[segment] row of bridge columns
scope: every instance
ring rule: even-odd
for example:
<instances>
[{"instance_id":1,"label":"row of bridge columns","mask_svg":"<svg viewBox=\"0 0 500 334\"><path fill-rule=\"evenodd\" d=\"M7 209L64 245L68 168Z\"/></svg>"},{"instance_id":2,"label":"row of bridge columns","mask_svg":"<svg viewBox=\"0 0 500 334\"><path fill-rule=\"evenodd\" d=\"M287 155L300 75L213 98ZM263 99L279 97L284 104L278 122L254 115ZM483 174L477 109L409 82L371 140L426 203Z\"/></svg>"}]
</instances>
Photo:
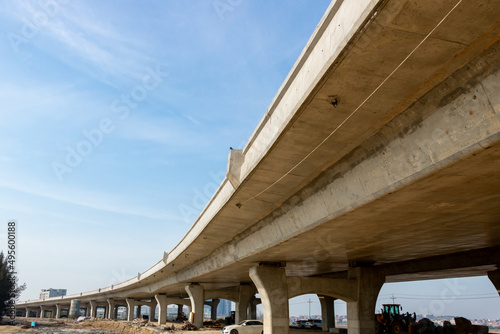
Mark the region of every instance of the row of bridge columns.
<instances>
[{"instance_id":1,"label":"row of bridge columns","mask_svg":"<svg viewBox=\"0 0 500 334\"><path fill-rule=\"evenodd\" d=\"M256 318L256 305L261 301L263 305L264 321L264 332L268 334L289 334L289 315L288 300L299 295L314 293L318 295L321 305L323 330L327 331L335 326L334 301L337 297L347 302L348 330L350 334L372 334L375 328L374 317L375 304L380 290L385 280L385 276L383 272L375 267L361 266L349 268L346 278L286 277L285 268L277 266L260 266L251 268L249 274L255 286L248 284L242 284L231 291L229 299L235 301L235 321L239 322L243 320ZM203 326L204 304L210 305L212 319L216 319L216 310L219 303L219 298L213 298L209 301L204 299L218 293L224 295L224 292L205 291L202 284L193 283L185 286L189 299L170 298L165 294L157 294L148 302L127 298L125 302L128 309L127 320L131 321L136 317L141 318L140 306L145 305L150 306L150 321L154 321L156 305L159 309L158 324L166 324L167 305L178 304L178 314L181 314L184 305L188 306L193 314L193 324L199 328ZM110 319L116 319L117 306L124 306L111 299L107 299L106 317ZM500 270L488 272L488 276L500 295ZM98 307L103 307L102 302L90 301L87 307L87 315L95 317ZM49 306L41 306L37 311L42 318ZM56 317L60 317L62 305L55 305ZM255 298L256 292L260 295L260 299ZM27 316L32 309L27 309Z\"/></svg>"},{"instance_id":2,"label":"row of bridge columns","mask_svg":"<svg viewBox=\"0 0 500 334\"><path fill-rule=\"evenodd\" d=\"M88 302L88 307L82 307L82 309L85 309L85 315L91 317L96 317L98 308L103 308L104 310L105 318L110 319L117 319L118 307L125 306L121 304L117 304L114 299L107 299L107 305L93 301ZM53 306L47 306L43 305L39 307L35 308L26 308L26 312L25 317L29 317L30 312L35 312L35 317L41 318L45 318L45 313L49 310L54 312L54 318L59 319L61 316L61 312L64 308L69 310L69 306L64 307L60 304L57 304ZM137 307L136 312L136 317L141 317L141 305L150 306L150 313L154 318L154 314L156 306L156 302L140 302L134 301L130 303ZM132 315L131 319L135 318Z\"/></svg>"},{"instance_id":3,"label":"row of bridge columns","mask_svg":"<svg viewBox=\"0 0 500 334\"><path fill-rule=\"evenodd\" d=\"M358 334L372 333L375 327L374 320L375 305L380 289L385 281L385 275L374 267L356 267L350 268L347 277L342 279L326 278L286 277L285 268L277 266L259 266L251 268L249 273L254 285L248 284L242 284L235 290L231 291L232 298L226 298L235 301L235 322L237 323L243 320L256 318L256 305L262 301L264 314L264 332L275 334L289 334L289 317L288 300L299 295L314 293L318 295L321 306L323 321L323 330L327 331L335 326L334 299L339 298L345 300L347 304L348 321L350 333ZM213 297L210 302L206 301L207 296L202 284L192 283L185 286L193 314L192 323L199 328L203 326L204 305L210 305L212 309L212 318L214 318L219 299ZM166 320L166 306L172 303L173 299L164 294L156 294L155 299L159 307L159 315L158 324L164 324ZM260 294L260 299L255 298L256 293ZM134 304L130 304L130 309L133 309Z\"/></svg>"}]
</instances>

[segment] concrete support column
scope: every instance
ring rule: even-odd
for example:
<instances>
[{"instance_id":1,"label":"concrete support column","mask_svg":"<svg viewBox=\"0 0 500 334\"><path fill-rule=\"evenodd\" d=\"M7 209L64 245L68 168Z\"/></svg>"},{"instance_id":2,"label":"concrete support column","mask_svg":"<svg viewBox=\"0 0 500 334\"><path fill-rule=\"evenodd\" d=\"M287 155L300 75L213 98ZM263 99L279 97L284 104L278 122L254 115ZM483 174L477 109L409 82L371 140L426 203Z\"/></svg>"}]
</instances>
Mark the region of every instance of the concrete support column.
<instances>
[{"instance_id":1,"label":"concrete support column","mask_svg":"<svg viewBox=\"0 0 500 334\"><path fill-rule=\"evenodd\" d=\"M167 296L164 294L156 294L155 297L159 307L158 312L158 325L162 325L166 323L167 315Z\"/></svg>"},{"instance_id":2,"label":"concrete support column","mask_svg":"<svg viewBox=\"0 0 500 334\"><path fill-rule=\"evenodd\" d=\"M97 302L95 301L89 301L90 309L90 317L96 318L94 317L96 317L97 309Z\"/></svg>"},{"instance_id":3,"label":"concrete support column","mask_svg":"<svg viewBox=\"0 0 500 334\"><path fill-rule=\"evenodd\" d=\"M499 295L500 295L500 269L496 269L498 270L488 272L488 277L495 287Z\"/></svg>"},{"instance_id":4,"label":"concrete support column","mask_svg":"<svg viewBox=\"0 0 500 334\"><path fill-rule=\"evenodd\" d=\"M211 306L211 319L213 320L217 320L217 309L219 302L220 304L220 299L212 299Z\"/></svg>"},{"instance_id":5,"label":"concrete support column","mask_svg":"<svg viewBox=\"0 0 500 334\"><path fill-rule=\"evenodd\" d=\"M142 305L141 304L137 304L136 314L136 318L140 318L138 319L142 318L141 313L141 309Z\"/></svg>"},{"instance_id":6,"label":"concrete support column","mask_svg":"<svg viewBox=\"0 0 500 334\"><path fill-rule=\"evenodd\" d=\"M320 301L322 316L322 331L324 331L328 332L330 328L335 328L335 319L334 302L335 298L329 296L319 295L318 296L318 297Z\"/></svg>"},{"instance_id":7,"label":"concrete support column","mask_svg":"<svg viewBox=\"0 0 500 334\"><path fill-rule=\"evenodd\" d=\"M28 318L29 317L30 309L28 308L26 308L26 312L25 317Z\"/></svg>"},{"instance_id":8,"label":"concrete support column","mask_svg":"<svg viewBox=\"0 0 500 334\"><path fill-rule=\"evenodd\" d=\"M256 299L254 295L250 302L249 311L250 314L249 315L250 319L257 319L257 305L261 303L261 300L257 298Z\"/></svg>"},{"instance_id":9,"label":"concrete support column","mask_svg":"<svg viewBox=\"0 0 500 334\"><path fill-rule=\"evenodd\" d=\"M180 317L182 314L183 309L183 305L182 304L178 304L177 306L178 308L177 317Z\"/></svg>"},{"instance_id":10,"label":"concrete support column","mask_svg":"<svg viewBox=\"0 0 500 334\"><path fill-rule=\"evenodd\" d=\"M199 328L203 328L203 323L204 301L204 289L202 285L196 284L188 284L185 288L189 296L191 303L191 310L194 314L193 325Z\"/></svg>"},{"instance_id":11,"label":"concrete support column","mask_svg":"<svg viewBox=\"0 0 500 334\"><path fill-rule=\"evenodd\" d=\"M87 305L86 309L85 307L85 315L86 317L90 317L91 315L91 309L90 305Z\"/></svg>"},{"instance_id":12,"label":"concrete support column","mask_svg":"<svg viewBox=\"0 0 500 334\"><path fill-rule=\"evenodd\" d=\"M107 318L110 319L116 319L115 305L115 301L111 298L109 298L107 299L108 305L108 314Z\"/></svg>"},{"instance_id":13,"label":"concrete support column","mask_svg":"<svg viewBox=\"0 0 500 334\"><path fill-rule=\"evenodd\" d=\"M354 268L349 268L348 277L350 279L356 279L358 287L358 294L356 302L347 302L347 310L348 330L349 334L373 334L375 327L375 306L378 294L385 280L384 272L372 267L356 267Z\"/></svg>"},{"instance_id":14,"label":"concrete support column","mask_svg":"<svg viewBox=\"0 0 500 334\"><path fill-rule=\"evenodd\" d=\"M249 274L258 291L263 304L264 320L263 332L267 334L289 334L289 319L288 296L288 290L285 272L285 268L277 267L270 267L261 266L250 268Z\"/></svg>"},{"instance_id":15,"label":"concrete support column","mask_svg":"<svg viewBox=\"0 0 500 334\"><path fill-rule=\"evenodd\" d=\"M146 303L146 304L149 308L149 321L152 322L153 322L155 318L155 314L157 303L156 299L152 298L151 302Z\"/></svg>"},{"instance_id":16,"label":"concrete support column","mask_svg":"<svg viewBox=\"0 0 500 334\"><path fill-rule=\"evenodd\" d=\"M44 318L45 308L45 306L40 306L40 311L41 309L40 314L40 318Z\"/></svg>"},{"instance_id":17,"label":"concrete support column","mask_svg":"<svg viewBox=\"0 0 500 334\"><path fill-rule=\"evenodd\" d=\"M128 298L126 298L127 308L127 321L132 321L134 318L134 308L136 305L136 301L132 299Z\"/></svg>"},{"instance_id":18,"label":"concrete support column","mask_svg":"<svg viewBox=\"0 0 500 334\"><path fill-rule=\"evenodd\" d=\"M240 285L238 302L236 302L235 309L235 323L238 323L244 320L248 320L248 315L247 311L252 297L255 295L253 286L247 285Z\"/></svg>"},{"instance_id":19,"label":"concrete support column","mask_svg":"<svg viewBox=\"0 0 500 334\"><path fill-rule=\"evenodd\" d=\"M56 309L55 318L58 319L60 318L61 314L61 306L60 304L56 304Z\"/></svg>"},{"instance_id":20,"label":"concrete support column","mask_svg":"<svg viewBox=\"0 0 500 334\"><path fill-rule=\"evenodd\" d=\"M249 318L253 320L255 320L257 318L256 309L256 305L255 305L251 303L249 306L249 311L248 309L249 314Z\"/></svg>"}]
</instances>

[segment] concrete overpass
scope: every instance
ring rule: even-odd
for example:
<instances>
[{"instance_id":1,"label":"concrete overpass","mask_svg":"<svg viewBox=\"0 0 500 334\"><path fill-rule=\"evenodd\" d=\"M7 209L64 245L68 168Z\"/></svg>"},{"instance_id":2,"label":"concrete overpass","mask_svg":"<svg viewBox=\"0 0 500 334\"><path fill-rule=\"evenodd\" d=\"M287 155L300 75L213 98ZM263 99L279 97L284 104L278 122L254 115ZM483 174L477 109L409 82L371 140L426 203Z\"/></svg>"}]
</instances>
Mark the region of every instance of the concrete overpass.
<instances>
[{"instance_id":1,"label":"concrete overpass","mask_svg":"<svg viewBox=\"0 0 500 334\"><path fill-rule=\"evenodd\" d=\"M375 302L383 282L481 275L488 275L495 286L500 291L500 107L500 0L453 0L447 1L413 0L335 0L330 6L246 146L230 152L226 178L183 239L157 263L136 277L116 285L70 296L18 303L18 307L42 309L81 300L93 312L98 305L107 306L110 319L117 305L127 305L129 319L133 318L134 306L140 304L159 305L159 323L165 322L166 304L185 304L190 306L196 325L201 326L204 301L220 298L236 301L237 320L253 317L258 292L264 309L264 333L288 333L288 299L301 294L317 293L321 298L325 329L332 325L333 298L347 301L349 333L373 333Z\"/></svg>"}]
</instances>

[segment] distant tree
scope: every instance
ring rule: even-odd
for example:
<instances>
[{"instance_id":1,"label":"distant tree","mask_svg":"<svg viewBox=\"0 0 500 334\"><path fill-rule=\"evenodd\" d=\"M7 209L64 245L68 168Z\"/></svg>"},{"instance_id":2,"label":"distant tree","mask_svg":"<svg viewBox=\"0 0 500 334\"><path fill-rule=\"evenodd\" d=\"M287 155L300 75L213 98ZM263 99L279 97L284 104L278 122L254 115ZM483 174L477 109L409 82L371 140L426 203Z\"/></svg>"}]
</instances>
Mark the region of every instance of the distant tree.
<instances>
[{"instance_id":1,"label":"distant tree","mask_svg":"<svg viewBox=\"0 0 500 334\"><path fill-rule=\"evenodd\" d=\"M19 286L17 285L18 279L16 273L12 273L8 259L8 257L5 257L2 250L0 253L0 315L3 315L8 308L11 303L17 301L20 296L21 292L26 289L26 284Z\"/></svg>"}]
</instances>

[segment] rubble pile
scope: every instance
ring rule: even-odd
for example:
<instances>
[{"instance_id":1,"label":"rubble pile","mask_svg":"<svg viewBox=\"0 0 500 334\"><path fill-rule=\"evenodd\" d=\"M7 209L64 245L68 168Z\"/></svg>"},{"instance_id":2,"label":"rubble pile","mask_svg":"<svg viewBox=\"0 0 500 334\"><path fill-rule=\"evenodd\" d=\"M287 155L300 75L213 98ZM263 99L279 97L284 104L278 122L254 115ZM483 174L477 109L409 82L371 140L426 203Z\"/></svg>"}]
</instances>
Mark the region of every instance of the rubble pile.
<instances>
[{"instance_id":1,"label":"rubble pile","mask_svg":"<svg viewBox=\"0 0 500 334\"><path fill-rule=\"evenodd\" d=\"M133 324L144 325L148 323L148 320L143 319L139 318L137 318L132 321Z\"/></svg>"},{"instance_id":2,"label":"rubble pile","mask_svg":"<svg viewBox=\"0 0 500 334\"><path fill-rule=\"evenodd\" d=\"M176 329L181 330L190 330L188 331L194 330L198 330L198 328L194 325L187 321L184 321L184 324Z\"/></svg>"},{"instance_id":3,"label":"rubble pile","mask_svg":"<svg viewBox=\"0 0 500 334\"><path fill-rule=\"evenodd\" d=\"M209 320L207 320L203 322L203 326L204 328L217 329L222 329L223 327L222 323L219 321Z\"/></svg>"},{"instance_id":4,"label":"rubble pile","mask_svg":"<svg viewBox=\"0 0 500 334\"><path fill-rule=\"evenodd\" d=\"M470 320L462 317L454 317L455 325L448 321L444 321L443 326L436 326L430 319L424 318L418 321L417 326L417 332L421 334L488 334L490 329L486 326L478 325L473 325Z\"/></svg>"}]
</instances>

